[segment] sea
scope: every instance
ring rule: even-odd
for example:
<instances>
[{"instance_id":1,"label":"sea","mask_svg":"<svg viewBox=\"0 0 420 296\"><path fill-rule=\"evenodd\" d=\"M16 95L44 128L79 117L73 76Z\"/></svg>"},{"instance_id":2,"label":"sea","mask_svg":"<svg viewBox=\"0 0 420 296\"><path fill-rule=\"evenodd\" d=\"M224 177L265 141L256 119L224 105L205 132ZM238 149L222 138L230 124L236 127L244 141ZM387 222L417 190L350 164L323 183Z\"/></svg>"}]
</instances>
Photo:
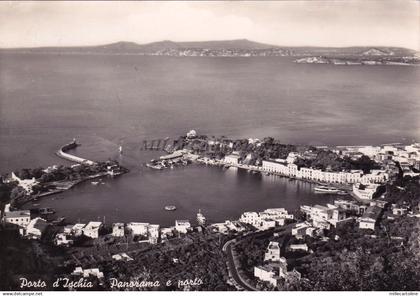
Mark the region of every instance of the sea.
<instances>
[{"instance_id":1,"label":"sea","mask_svg":"<svg viewBox=\"0 0 420 296\"><path fill-rule=\"evenodd\" d=\"M51 207L71 222L97 220L107 222L147 222L170 226L177 219L189 219L193 222L199 209L210 222L223 222L229 219L237 219L245 211L257 211L275 207L283 207L291 211L298 209L300 205L331 202L336 196L315 194L311 183L278 177L253 174L248 171L195 165L169 170L155 171L144 166L146 162L165 153L161 151L146 151L142 149L144 140L176 138L192 129L201 134L234 138L256 138L273 137L284 143L319 145L377 145L387 143L411 143L420 139L420 68L413 66L347 66L312 64L295 64L292 57L182 57L119 55L0 54L0 174L24 168L45 167L55 164L72 165L54 154L59 147L75 138L82 145L73 151L79 156L97 161L114 159L130 169L130 173L116 178L105 178L96 186L87 181L64 193L43 198L38 201L40 207ZM165 205L176 205L177 211L169 212L164 210ZM122 156L117 152L120 144L124 150Z\"/></svg>"}]
</instances>

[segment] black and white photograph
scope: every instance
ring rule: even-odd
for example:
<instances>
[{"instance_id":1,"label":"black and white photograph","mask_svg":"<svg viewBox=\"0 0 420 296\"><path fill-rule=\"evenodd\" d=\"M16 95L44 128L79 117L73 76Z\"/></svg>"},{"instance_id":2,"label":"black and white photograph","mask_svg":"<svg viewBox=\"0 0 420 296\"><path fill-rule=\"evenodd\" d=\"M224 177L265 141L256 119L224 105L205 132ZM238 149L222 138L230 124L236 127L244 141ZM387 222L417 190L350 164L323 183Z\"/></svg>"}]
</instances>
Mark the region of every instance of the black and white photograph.
<instances>
[{"instance_id":1,"label":"black and white photograph","mask_svg":"<svg viewBox=\"0 0 420 296\"><path fill-rule=\"evenodd\" d=\"M420 296L420 2L414 0L236 1L0 1L0 293L4 296L38 296L56 293L92 293L142 291L147 293L200 291L249 292L259 291L284 293L303 290L313 294L330 291L364 294L375 291L388 296Z\"/></svg>"}]
</instances>

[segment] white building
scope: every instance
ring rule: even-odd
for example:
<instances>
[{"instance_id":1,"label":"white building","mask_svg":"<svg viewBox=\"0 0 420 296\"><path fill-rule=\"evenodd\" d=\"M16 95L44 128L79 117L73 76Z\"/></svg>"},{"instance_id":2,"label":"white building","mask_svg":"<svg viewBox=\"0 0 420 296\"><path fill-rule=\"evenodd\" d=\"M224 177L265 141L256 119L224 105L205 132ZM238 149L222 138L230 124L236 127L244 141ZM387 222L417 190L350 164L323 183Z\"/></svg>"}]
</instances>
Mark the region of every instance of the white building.
<instances>
[{"instance_id":1,"label":"white building","mask_svg":"<svg viewBox=\"0 0 420 296\"><path fill-rule=\"evenodd\" d=\"M266 265L254 267L254 276L262 281L267 282L274 286L277 286L277 284L280 278L279 272L280 268L277 264L266 264Z\"/></svg>"},{"instance_id":2,"label":"white building","mask_svg":"<svg viewBox=\"0 0 420 296\"><path fill-rule=\"evenodd\" d=\"M148 235L149 241L151 244L155 244L158 242L160 230L160 226L157 224L152 224L148 226Z\"/></svg>"},{"instance_id":3,"label":"white building","mask_svg":"<svg viewBox=\"0 0 420 296\"><path fill-rule=\"evenodd\" d=\"M100 222L90 221L83 229L83 234L88 237L95 239L99 237L99 231L102 226L102 222Z\"/></svg>"},{"instance_id":4,"label":"white building","mask_svg":"<svg viewBox=\"0 0 420 296\"><path fill-rule=\"evenodd\" d=\"M148 234L148 228L150 224L148 223L141 223L135 222L131 222L127 224L127 229L129 229L130 230L132 235L134 236L138 235L147 236Z\"/></svg>"},{"instance_id":5,"label":"white building","mask_svg":"<svg viewBox=\"0 0 420 296\"><path fill-rule=\"evenodd\" d=\"M281 226L285 224L285 219L293 219L293 215L288 213L284 208L271 208L273 209L268 209L262 212L244 212L241 216L239 220L240 222L252 225L254 227L260 230L265 230L277 226Z\"/></svg>"},{"instance_id":6,"label":"white building","mask_svg":"<svg viewBox=\"0 0 420 296\"><path fill-rule=\"evenodd\" d=\"M36 218L31 220L29 224L26 227L24 231L24 235L29 238L34 239L40 239L42 235L45 231L48 225L46 221L46 220L43 219L39 217Z\"/></svg>"},{"instance_id":7,"label":"white building","mask_svg":"<svg viewBox=\"0 0 420 296\"><path fill-rule=\"evenodd\" d=\"M112 236L117 237L124 237L125 233L124 223L114 223L112 227Z\"/></svg>"},{"instance_id":8,"label":"white building","mask_svg":"<svg viewBox=\"0 0 420 296\"><path fill-rule=\"evenodd\" d=\"M85 229L86 224L78 223L76 224L72 227L72 234L77 237L82 235L83 233L84 227Z\"/></svg>"},{"instance_id":9,"label":"white building","mask_svg":"<svg viewBox=\"0 0 420 296\"><path fill-rule=\"evenodd\" d=\"M306 179L321 182L343 184L351 184L363 181L371 183L376 182L378 183L386 181L389 177L385 171L379 170L374 170L369 174L365 174L365 176L361 170L353 170L349 172L341 171L343 172L330 172L309 168L298 168L294 163L285 164L277 161L269 160L263 160L262 166L263 171L300 179Z\"/></svg>"},{"instance_id":10,"label":"white building","mask_svg":"<svg viewBox=\"0 0 420 296\"><path fill-rule=\"evenodd\" d=\"M239 161L240 156L237 154L229 154L231 155L226 155L224 158L224 162L227 164L236 165L240 162Z\"/></svg>"},{"instance_id":11,"label":"white building","mask_svg":"<svg viewBox=\"0 0 420 296\"><path fill-rule=\"evenodd\" d=\"M272 242L270 241L266 252L264 257L264 261L279 262L281 257L280 254L280 247L278 242Z\"/></svg>"},{"instance_id":12,"label":"white building","mask_svg":"<svg viewBox=\"0 0 420 296\"><path fill-rule=\"evenodd\" d=\"M6 204L3 217L3 221L7 224L12 224L25 228L30 222L30 211L28 210L10 211L10 204Z\"/></svg>"},{"instance_id":13,"label":"white building","mask_svg":"<svg viewBox=\"0 0 420 296\"><path fill-rule=\"evenodd\" d=\"M186 233L191 229L191 225L189 221L187 220L176 220L175 223L175 230L179 232L180 233Z\"/></svg>"},{"instance_id":14,"label":"white building","mask_svg":"<svg viewBox=\"0 0 420 296\"><path fill-rule=\"evenodd\" d=\"M291 244L289 247L291 251L300 251L298 250L308 252L309 249L306 243L302 244Z\"/></svg>"},{"instance_id":15,"label":"white building","mask_svg":"<svg viewBox=\"0 0 420 296\"><path fill-rule=\"evenodd\" d=\"M33 191L33 186L34 186L40 183L39 182L35 180L34 176L32 179L20 179L20 178L16 176L14 172L12 172L11 175L11 179L18 182L18 186L22 187L27 193L27 194L31 194Z\"/></svg>"},{"instance_id":16,"label":"white building","mask_svg":"<svg viewBox=\"0 0 420 296\"><path fill-rule=\"evenodd\" d=\"M64 233L58 233L55 238L55 244L58 246L68 246L73 244L73 240L67 238L67 235Z\"/></svg>"},{"instance_id":17,"label":"white building","mask_svg":"<svg viewBox=\"0 0 420 296\"><path fill-rule=\"evenodd\" d=\"M355 196L361 199L370 200L372 199L375 193L376 193L379 186L379 184L365 184L357 183L353 185L352 191Z\"/></svg>"},{"instance_id":18,"label":"white building","mask_svg":"<svg viewBox=\"0 0 420 296\"><path fill-rule=\"evenodd\" d=\"M369 229L374 230L382 210L380 207L374 206L369 206L359 221L359 228L362 229Z\"/></svg>"}]
</instances>

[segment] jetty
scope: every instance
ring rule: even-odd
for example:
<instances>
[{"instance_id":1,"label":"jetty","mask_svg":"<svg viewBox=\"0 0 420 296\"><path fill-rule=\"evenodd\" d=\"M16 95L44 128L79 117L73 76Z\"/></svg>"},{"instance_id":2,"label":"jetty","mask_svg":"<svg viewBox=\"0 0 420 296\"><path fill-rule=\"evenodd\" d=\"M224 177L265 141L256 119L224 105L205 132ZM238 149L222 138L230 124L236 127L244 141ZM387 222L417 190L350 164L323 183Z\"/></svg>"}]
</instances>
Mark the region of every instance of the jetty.
<instances>
[{"instance_id":1,"label":"jetty","mask_svg":"<svg viewBox=\"0 0 420 296\"><path fill-rule=\"evenodd\" d=\"M73 139L73 141L61 147L56 153L56 155L64 159L81 164L93 165L97 163L96 162L86 159L67 153L68 150L74 149L78 146L80 146L81 145L77 143L75 139Z\"/></svg>"}]
</instances>

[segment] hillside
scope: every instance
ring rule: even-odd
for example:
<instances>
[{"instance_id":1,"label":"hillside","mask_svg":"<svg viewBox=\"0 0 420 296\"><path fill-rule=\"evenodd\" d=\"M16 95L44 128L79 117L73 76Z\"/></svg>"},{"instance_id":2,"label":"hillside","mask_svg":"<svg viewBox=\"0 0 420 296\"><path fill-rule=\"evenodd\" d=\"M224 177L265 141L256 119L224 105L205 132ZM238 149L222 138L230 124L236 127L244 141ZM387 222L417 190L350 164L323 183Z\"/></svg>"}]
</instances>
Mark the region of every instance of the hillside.
<instances>
[{"instance_id":1,"label":"hillside","mask_svg":"<svg viewBox=\"0 0 420 296\"><path fill-rule=\"evenodd\" d=\"M410 49L389 47L348 47L344 48L324 47L287 47L265 44L244 39L236 40L209 41L195 42L176 42L167 40L145 44L140 44L124 41L115 43L96 46L51 47L24 48L0 49L0 53L46 53L69 54L127 54L150 55L189 56L303 56L352 57L369 57L392 56L397 57L410 56L414 56L416 52Z\"/></svg>"}]
</instances>

